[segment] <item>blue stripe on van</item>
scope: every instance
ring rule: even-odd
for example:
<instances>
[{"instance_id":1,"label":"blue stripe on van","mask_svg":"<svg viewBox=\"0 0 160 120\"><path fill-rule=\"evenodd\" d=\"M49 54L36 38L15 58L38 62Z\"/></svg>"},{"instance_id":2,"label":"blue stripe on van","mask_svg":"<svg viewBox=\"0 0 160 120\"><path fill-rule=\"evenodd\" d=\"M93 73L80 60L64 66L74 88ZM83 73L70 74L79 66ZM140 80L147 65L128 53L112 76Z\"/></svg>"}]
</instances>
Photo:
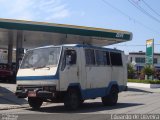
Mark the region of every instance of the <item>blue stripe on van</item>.
<instances>
[{"instance_id":1,"label":"blue stripe on van","mask_svg":"<svg viewBox=\"0 0 160 120\"><path fill-rule=\"evenodd\" d=\"M126 88L126 86L124 85L119 85L118 84L117 81L112 81L107 85L109 86L98 88L94 88L82 89L80 83L72 83L68 86L71 87L78 87L80 89L81 93L83 99L90 99L99 97L103 97L109 94L109 93L111 89L112 85L118 85L118 86L119 92L121 92L125 90Z\"/></svg>"},{"instance_id":2,"label":"blue stripe on van","mask_svg":"<svg viewBox=\"0 0 160 120\"><path fill-rule=\"evenodd\" d=\"M52 76L54 75L50 76L25 76L17 77L17 80L58 80L59 79L58 75Z\"/></svg>"},{"instance_id":3,"label":"blue stripe on van","mask_svg":"<svg viewBox=\"0 0 160 120\"><path fill-rule=\"evenodd\" d=\"M104 88L95 88L83 90L81 91L82 93L82 98L84 99L88 99L100 97L104 97L106 95L107 87L102 87Z\"/></svg>"}]
</instances>

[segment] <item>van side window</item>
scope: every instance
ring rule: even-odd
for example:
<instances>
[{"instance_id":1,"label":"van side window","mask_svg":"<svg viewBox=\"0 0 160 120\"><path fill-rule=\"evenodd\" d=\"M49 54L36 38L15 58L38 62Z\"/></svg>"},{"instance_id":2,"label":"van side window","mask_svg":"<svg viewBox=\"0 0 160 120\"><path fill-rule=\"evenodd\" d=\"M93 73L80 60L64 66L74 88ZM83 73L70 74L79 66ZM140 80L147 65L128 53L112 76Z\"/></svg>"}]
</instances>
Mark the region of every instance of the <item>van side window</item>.
<instances>
[{"instance_id":1,"label":"van side window","mask_svg":"<svg viewBox=\"0 0 160 120\"><path fill-rule=\"evenodd\" d=\"M77 54L76 56L76 51L74 50L67 50L65 51L66 55L65 53L66 57L66 64L71 65L72 65L76 64Z\"/></svg>"},{"instance_id":2,"label":"van side window","mask_svg":"<svg viewBox=\"0 0 160 120\"><path fill-rule=\"evenodd\" d=\"M95 65L95 57L94 50L90 49L86 49L85 52L86 65Z\"/></svg>"},{"instance_id":3,"label":"van side window","mask_svg":"<svg viewBox=\"0 0 160 120\"><path fill-rule=\"evenodd\" d=\"M107 65L107 60L106 53L103 51L97 50L95 51L96 55L96 61L97 65Z\"/></svg>"},{"instance_id":4,"label":"van side window","mask_svg":"<svg viewBox=\"0 0 160 120\"><path fill-rule=\"evenodd\" d=\"M113 66L122 66L122 58L121 53L111 52L110 51L111 63Z\"/></svg>"},{"instance_id":5,"label":"van side window","mask_svg":"<svg viewBox=\"0 0 160 120\"><path fill-rule=\"evenodd\" d=\"M64 70L67 64L68 65L72 65L76 64L77 59L77 55L75 50L65 50L64 53L62 60L62 63L61 70Z\"/></svg>"},{"instance_id":6,"label":"van side window","mask_svg":"<svg viewBox=\"0 0 160 120\"><path fill-rule=\"evenodd\" d=\"M110 65L111 64L110 59L110 57L109 52L106 52L107 65Z\"/></svg>"}]
</instances>

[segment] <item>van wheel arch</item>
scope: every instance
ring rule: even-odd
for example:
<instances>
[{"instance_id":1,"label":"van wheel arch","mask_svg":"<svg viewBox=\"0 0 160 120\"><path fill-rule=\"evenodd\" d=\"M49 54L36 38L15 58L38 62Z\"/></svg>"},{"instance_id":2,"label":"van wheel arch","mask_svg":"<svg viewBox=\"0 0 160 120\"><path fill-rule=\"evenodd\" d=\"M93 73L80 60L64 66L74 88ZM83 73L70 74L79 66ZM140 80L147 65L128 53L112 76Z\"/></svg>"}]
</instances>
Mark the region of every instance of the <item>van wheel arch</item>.
<instances>
[{"instance_id":1,"label":"van wheel arch","mask_svg":"<svg viewBox=\"0 0 160 120\"><path fill-rule=\"evenodd\" d=\"M72 90L73 90L77 91L78 94L81 99L82 99L81 88L79 84L71 86L69 86L67 90L67 91Z\"/></svg>"},{"instance_id":2,"label":"van wheel arch","mask_svg":"<svg viewBox=\"0 0 160 120\"><path fill-rule=\"evenodd\" d=\"M113 88L117 90L118 94L119 92L119 88L117 84L113 84L110 90Z\"/></svg>"}]
</instances>

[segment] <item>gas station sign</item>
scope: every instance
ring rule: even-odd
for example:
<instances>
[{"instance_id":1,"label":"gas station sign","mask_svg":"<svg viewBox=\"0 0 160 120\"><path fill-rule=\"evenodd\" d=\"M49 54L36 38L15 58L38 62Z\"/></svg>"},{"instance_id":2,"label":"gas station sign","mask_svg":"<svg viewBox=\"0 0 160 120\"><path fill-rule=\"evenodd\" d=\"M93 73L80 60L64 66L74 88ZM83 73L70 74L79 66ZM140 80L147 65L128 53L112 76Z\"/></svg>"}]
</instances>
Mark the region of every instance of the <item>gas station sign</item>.
<instances>
[{"instance_id":1,"label":"gas station sign","mask_svg":"<svg viewBox=\"0 0 160 120\"><path fill-rule=\"evenodd\" d=\"M154 39L150 39L146 41L146 64L151 65L153 64L153 60L154 56L153 58L154 48Z\"/></svg>"}]
</instances>

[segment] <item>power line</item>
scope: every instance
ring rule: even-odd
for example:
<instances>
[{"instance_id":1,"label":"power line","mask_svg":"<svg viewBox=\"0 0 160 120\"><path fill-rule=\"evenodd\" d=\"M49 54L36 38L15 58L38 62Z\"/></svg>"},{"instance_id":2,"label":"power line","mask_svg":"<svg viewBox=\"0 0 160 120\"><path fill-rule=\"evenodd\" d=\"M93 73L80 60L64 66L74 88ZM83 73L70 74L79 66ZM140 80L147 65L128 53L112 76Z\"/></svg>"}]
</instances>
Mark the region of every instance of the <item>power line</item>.
<instances>
[{"instance_id":1,"label":"power line","mask_svg":"<svg viewBox=\"0 0 160 120\"><path fill-rule=\"evenodd\" d=\"M114 6L108 2L104 0L102 0L103 3L108 6L114 9L124 16L128 18L130 18L128 19L133 21L133 22L138 24L142 26L152 32L154 31L155 33L159 33L159 32L147 26L133 18L128 15L119 9Z\"/></svg>"},{"instance_id":2,"label":"power line","mask_svg":"<svg viewBox=\"0 0 160 120\"><path fill-rule=\"evenodd\" d=\"M131 45L125 44L123 45L113 45L116 46L126 46L124 47L136 46L136 47L139 46L139 47L142 46L147 46L145 45L133 45L129 44Z\"/></svg>"},{"instance_id":3,"label":"power line","mask_svg":"<svg viewBox=\"0 0 160 120\"><path fill-rule=\"evenodd\" d=\"M126 47L135 46L137 47L140 46L138 47L145 46L147 45L137 44L124 44L122 45L111 45L114 46L124 46ZM154 44L154 46L159 46L160 44Z\"/></svg>"},{"instance_id":4,"label":"power line","mask_svg":"<svg viewBox=\"0 0 160 120\"><path fill-rule=\"evenodd\" d=\"M150 5L143 0L139 0L141 1L153 12L157 15L160 16L160 14L153 9L153 8L149 6Z\"/></svg>"},{"instance_id":5,"label":"power line","mask_svg":"<svg viewBox=\"0 0 160 120\"><path fill-rule=\"evenodd\" d=\"M108 2L104 0L102 0L105 4L111 7L116 10L120 13L126 17L128 17L129 19L133 19L131 17L119 9L114 6Z\"/></svg>"},{"instance_id":6,"label":"power line","mask_svg":"<svg viewBox=\"0 0 160 120\"><path fill-rule=\"evenodd\" d=\"M160 22L160 20L155 17L149 13L144 9L137 4L132 0L128 0L131 4L144 14L151 18L152 19L158 22L159 24Z\"/></svg>"}]
</instances>

